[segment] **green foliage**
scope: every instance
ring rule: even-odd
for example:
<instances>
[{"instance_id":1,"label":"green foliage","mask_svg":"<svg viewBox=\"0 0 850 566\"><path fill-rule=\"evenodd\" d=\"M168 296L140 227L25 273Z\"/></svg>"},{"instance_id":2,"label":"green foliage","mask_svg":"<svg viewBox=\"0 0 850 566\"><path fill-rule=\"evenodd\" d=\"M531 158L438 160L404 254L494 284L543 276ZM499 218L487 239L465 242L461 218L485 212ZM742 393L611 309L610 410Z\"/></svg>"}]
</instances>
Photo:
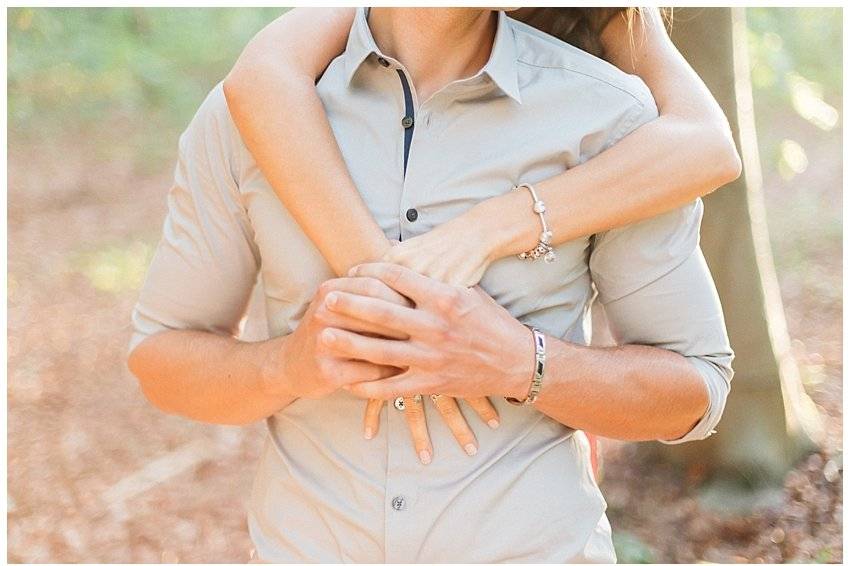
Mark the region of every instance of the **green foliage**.
<instances>
[{"instance_id":1,"label":"green foliage","mask_svg":"<svg viewBox=\"0 0 850 566\"><path fill-rule=\"evenodd\" d=\"M827 100L834 104L840 104L842 88L842 8L748 8L747 19L750 32L750 51L754 88L771 93L777 98L790 103L793 85L788 79L788 73L798 74L820 85Z\"/></svg>"},{"instance_id":2,"label":"green foliage","mask_svg":"<svg viewBox=\"0 0 850 566\"><path fill-rule=\"evenodd\" d=\"M832 252L841 247L842 231L841 205L842 145L841 111L843 99L842 48L843 15L841 8L748 8L747 13L749 47L756 125L762 169L764 175L768 218L777 269L784 273L783 294L786 300L802 293L807 295L807 301L820 303L824 309L841 301L841 270L832 265L841 258Z\"/></svg>"},{"instance_id":3,"label":"green foliage","mask_svg":"<svg viewBox=\"0 0 850 566\"><path fill-rule=\"evenodd\" d=\"M652 550L648 545L634 535L629 532L624 530L612 532L612 537L614 544L618 563L627 564L650 564L655 562Z\"/></svg>"},{"instance_id":4,"label":"green foliage","mask_svg":"<svg viewBox=\"0 0 850 566\"><path fill-rule=\"evenodd\" d=\"M131 290L138 289L143 281L147 267L153 255L153 246L143 241L131 241L120 245L110 244L97 249L76 254L70 260L70 264L73 271L81 273L93 287L101 291L117 294Z\"/></svg>"},{"instance_id":5,"label":"green foliage","mask_svg":"<svg viewBox=\"0 0 850 566\"><path fill-rule=\"evenodd\" d=\"M115 142L110 131L145 150L148 145L163 142L163 134L183 127L210 88L223 78L250 37L284 10L279 9L65 8L16 8L8 10L8 110L10 141L37 140L84 135L91 142L99 140L108 145ZM148 129L156 138L145 139L142 129ZM168 139L167 152L173 152L172 140Z\"/></svg>"},{"instance_id":6,"label":"green foliage","mask_svg":"<svg viewBox=\"0 0 850 566\"><path fill-rule=\"evenodd\" d=\"M776 124L778 115L795 115L805 121L798 136L807 136L806 127L828 132L838 128L842 101L842 10L838 8L749 8L747 12L750 60L754 97L760 110L757 114L757 126L760 131L771 132L771 125ZM778 172L784 179L789 181L806 170L809 162L805 146L793 139L780 137L776 139L765 138L761 148L765 166Z\"/></svg>"}]
</instances>

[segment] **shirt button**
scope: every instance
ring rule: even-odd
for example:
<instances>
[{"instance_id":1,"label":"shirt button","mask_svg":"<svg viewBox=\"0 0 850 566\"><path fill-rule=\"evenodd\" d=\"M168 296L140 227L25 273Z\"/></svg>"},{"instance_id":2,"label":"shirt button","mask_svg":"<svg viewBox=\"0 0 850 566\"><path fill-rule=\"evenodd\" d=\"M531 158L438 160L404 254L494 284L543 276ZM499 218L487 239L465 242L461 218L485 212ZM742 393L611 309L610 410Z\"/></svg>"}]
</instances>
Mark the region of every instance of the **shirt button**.
<instances>
[{"instance_id":1,"label":"shirt button","mask_svg":"<svg viewBox=\"0 0 850 566\"><path fill-rule=\"evenodd\" d=\"M405 498L401 496L397 496L392 499L391 504L396 511L400 511L404 509L405 505Z\"/></svg>"},{"instance_id":2,"label":"shirt button","mask_svg":"<svg viewBox=\"0 0 850 566\"><path fill-rule=\"evenodd\" d=\"M412 116L405 116L402 120L402 124L403 128L407 129L413 126L414 122L414 120Z\"/></svg>"},{"instance_id":3,"label":"shirt button","mask_svg":"<svg viewBox=\"0 0 850 566\"><path fill-rule=\"evenodd\" d=\"M404 411L405 409L404 399L403 396L400 396L395 398L393 404L396 409L400 411Z\"/></svg>"},{"instance_id":4,"label":"shirt button","mask_svg":"<svg viewBox=\"0 0 850 566\"><path fill-rule=\"evenodd\" d=\"M411 208L406 211L406 217L409 222L415 222L418 218L418 212L415 208Z\"/></svg>"},{"instance_id":5,"label":"shirt button","mask_svg":"<svg viewBox=\"0 0 850 566\"><path fill-rule=\"evenodd\" d=\"M390 64L388 60L382 57L379 57L378 59L378 63L385 68L390 66Z\"/></svg>"}]
</instances>

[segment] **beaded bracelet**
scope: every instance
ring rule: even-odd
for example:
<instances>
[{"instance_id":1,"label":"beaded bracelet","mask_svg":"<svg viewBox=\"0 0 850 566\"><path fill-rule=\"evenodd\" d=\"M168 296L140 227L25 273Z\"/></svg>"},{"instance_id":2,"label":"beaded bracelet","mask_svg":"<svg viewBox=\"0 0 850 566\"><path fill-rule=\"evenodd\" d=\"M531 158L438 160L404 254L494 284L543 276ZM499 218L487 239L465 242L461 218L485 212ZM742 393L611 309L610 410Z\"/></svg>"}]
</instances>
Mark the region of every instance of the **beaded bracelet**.
<instances>
[{"instance_id":1,"label":"beaded bracelet","mask_svg":"<svg viewBox=\"0 0 850 566\"><path fill-rule=\"evenodd\" d=\"M527 183L523 183L519 185L514 186L512 190L527 189L531 195L533 200L533 212L539 216L542 227L538 244L532 249L518 254L519 259L528 259L535 260L542 257L546 263L551 263L557 258L554 249L551 245L552 232L549 229L544 214L546 211L545 203L538 198L533 186Z\"/></svg>"}]
</instances>

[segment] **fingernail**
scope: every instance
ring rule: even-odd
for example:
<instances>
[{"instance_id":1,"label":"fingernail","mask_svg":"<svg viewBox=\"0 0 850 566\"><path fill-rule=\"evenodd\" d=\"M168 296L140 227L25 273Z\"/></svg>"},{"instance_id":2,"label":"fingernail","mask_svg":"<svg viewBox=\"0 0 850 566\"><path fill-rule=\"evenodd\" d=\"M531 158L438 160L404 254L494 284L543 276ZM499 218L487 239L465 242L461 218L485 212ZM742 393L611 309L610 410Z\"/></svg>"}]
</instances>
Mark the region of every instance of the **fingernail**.
<instances>
[{"instance_id":1,"label":"fingernail","mask_svg":"<svg viewBox=\"0 0 850 566\"><path fill-rule=\"evenodd\" d=\"M486 422L491 429L495 429L499 427L500 423L497 419L492 419Z\"/></svg>"},{"instance_id":2,"label":"fingernail","mask_svg":"<svg viewBox=\"0 0 850 566\"><path fill-rule=\"evenodd\" d=\"M477 448L475 445L470 443L470 444L465 445L464 449L469 456L474 456L477 452Z\"/></svg>"},{"instance_id":3,"label":"fingernail","mask_svg":"<svg viewBox=\"0 0 850 566\"><path fill-rule=\"evenodd\" d=\"M347 275L350 277L354 276L356 274L357 268L359 266L352 266L348 271Z\"/></svg>"},{"instance_id":4,"label":"fingernail","mask_svg":"<svg viewBox=\"0 0 850 566\"><path fill-rule=\"evenodd\" d=\"M337 302L338 298L337 294L332 292L327 295L325 301L328 306L334 306Z\"/></svg>"},{"instance_id":5,"label":"fingernail","mask_svg":"<svg viewBox=\"0 0 850 566\"><path fill-rule=\"evenodd\" d=\"M423 464L430 464L431 460L431 456L430 452L426 450L422 450L419 454L420 459Z\"/></svg>"},{"instance_id":6,"label":"fingernail","mask_svg":"<svg viewBox=\"0 0 850 566\"><path fill-rule=\"evenodd\" d=\"M336 338L333 332L329 329L325 329L322 333L322 339L325 344L332 344L335 340Z\"/></svg>"},{"instance_id":7,"label":"fingernail","mask_svg":"<svg viewBox=\"0 0 850 566\"><path fill-rule=\"evenodd\" d=\"M368 440L372 438L373 436L373 432L371 428L370 427L366 427L364 431L364 438Z\"/></svg>"}]
</instances>

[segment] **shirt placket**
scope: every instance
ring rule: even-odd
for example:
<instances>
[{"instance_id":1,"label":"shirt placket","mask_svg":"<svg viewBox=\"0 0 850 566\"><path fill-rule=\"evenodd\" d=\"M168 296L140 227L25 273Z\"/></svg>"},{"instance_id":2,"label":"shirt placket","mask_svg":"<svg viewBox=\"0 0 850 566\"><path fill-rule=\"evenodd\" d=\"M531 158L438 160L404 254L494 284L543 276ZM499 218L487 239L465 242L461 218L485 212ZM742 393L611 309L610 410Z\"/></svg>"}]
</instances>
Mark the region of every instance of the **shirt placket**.
<instances>
[{"instance_id":1,"label":"shirt placket","mask_svg":"<svg viewBox=\"0 0 850 566\"><path fill-rule=\"evenodd\" d=\"M409 75L404 67L399 64L394 69L398 75L403 101L403 114L401 118L402 154L401 158L402 170L402 188L398 214L399 224L399 240L402 241L416 234L415 225L419 221L420 211L417 207L415 185L411 180L410 167L411 153L414 141L414 133L418 139L421 129L417 130L417 115L418 103L416 94Z\"/></svg>"},{"instance_id":2,"label":"shirt placket","mask_svg":"<svg viewBox=\"0 0 850 566\"><path fill-rule=\"evenodd\" d=\"M416 458L404 412L406 408L404 398L398 397L388 403L387 433L388 437L387 460L387 476L385 486L385 558L388 563L403 563L413 561L418 551L420 537L417 530L421 525L421 514L417 512L420 504L418 480L423 465ZM398 76L403 112L399 119L402 152L399 161L402 168L402 187L398 214L399 224L399 241L415 235L414 225L419 219L419 211L416 206L415 184L411 181L410 168L416 121L417 98L408 73L399 63L388 58L378 57L379 64Z\"/></svg>"}]
</instances>

